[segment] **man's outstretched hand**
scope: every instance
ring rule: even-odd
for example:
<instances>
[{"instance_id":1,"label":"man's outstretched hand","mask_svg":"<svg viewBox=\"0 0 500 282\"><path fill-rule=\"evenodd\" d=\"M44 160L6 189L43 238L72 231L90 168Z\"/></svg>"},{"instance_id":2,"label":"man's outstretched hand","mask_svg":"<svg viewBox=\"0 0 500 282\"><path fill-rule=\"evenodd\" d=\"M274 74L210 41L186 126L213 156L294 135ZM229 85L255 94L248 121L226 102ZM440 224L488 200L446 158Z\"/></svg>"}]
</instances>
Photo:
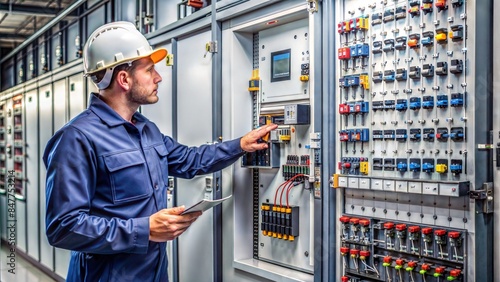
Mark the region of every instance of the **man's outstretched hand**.
<instances>
[{"instance_id":1,"label":"man's outstretched hand","mask_svg":"<svg viewBox=\"0 0 500 282\"><path fill-rule=\"evenodd\" d=\"M271 131L277 128L279 126L275 124L270 124L261 127L250 132L241 138L240 145L243 150L247 152L254 152L254 151L266 149L268 146L266 142L260 143L258 143L259 140L265 136Z\"/></svg>"}]
</instances>

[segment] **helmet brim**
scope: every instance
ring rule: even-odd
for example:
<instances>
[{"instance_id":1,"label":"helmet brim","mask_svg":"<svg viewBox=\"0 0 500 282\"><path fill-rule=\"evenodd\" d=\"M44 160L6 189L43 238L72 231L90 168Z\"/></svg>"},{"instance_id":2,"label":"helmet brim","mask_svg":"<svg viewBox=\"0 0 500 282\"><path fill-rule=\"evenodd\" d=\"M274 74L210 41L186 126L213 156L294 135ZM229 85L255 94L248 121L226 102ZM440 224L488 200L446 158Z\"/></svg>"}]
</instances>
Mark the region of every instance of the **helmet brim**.
<instances>
[{"instance_id":1,"label":"helmet brim","mask_svg":"<svg viewBox=\"0 0 500 282\"><path fill-rule=\"evenodd\" d=\"M139 56L132 59L130 58L115 62L114 64L98 69L91 72L86 73L85 75L91 75L98 72L106 69L107 68L114 68L114 67L122 64L125 63L138 60L144 58L150 57L154 63L155 64L161 61L166 57L168 53L167 49L163 48L159 48L152 51L149 55Z\"/></svg>"}]
</instances>

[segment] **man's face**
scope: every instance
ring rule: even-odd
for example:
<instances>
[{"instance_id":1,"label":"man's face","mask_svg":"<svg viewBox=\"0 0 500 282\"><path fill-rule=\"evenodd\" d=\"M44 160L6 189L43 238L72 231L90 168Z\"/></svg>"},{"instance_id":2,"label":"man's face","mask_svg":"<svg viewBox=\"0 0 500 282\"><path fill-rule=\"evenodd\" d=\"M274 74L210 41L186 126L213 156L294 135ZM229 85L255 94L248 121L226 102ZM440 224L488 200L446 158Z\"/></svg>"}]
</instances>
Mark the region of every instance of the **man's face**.
<instances>
[{"instance_id":1,"label":"man's face","mask_svg":"<svg viewBox=\"0 0 500 282\"><path fill-rule=\"evenodd\" d=\"M131 74L133 83L131 88L127 94L129 102L140 105L151 104L156 103L159 99L157 95L158 84L162 79L158 72L155 70L153 61L149 58L143 58L135 62L134 70Z\"/></svg>"}]
</instances>

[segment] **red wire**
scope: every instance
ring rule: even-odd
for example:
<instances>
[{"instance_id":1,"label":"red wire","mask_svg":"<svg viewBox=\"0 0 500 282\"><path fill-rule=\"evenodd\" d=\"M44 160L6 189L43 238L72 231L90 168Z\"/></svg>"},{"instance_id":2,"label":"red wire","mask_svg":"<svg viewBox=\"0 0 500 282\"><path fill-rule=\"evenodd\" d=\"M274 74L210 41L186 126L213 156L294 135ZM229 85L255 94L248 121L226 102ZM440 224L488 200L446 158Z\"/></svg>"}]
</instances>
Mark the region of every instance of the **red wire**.
<instances>
[{"instance_id":1,"label":"red wire","mask_svg":"<svg viewBox=\"0 0 500 282\"><path fill-rule=\"evenodd\" d=\"M294 186L292 182L292 185L287 188L286 201L287 208L289 208L289 193L290 191L295 185ZM300 176L307 176L303 174L299 174L295 176L291 179L293 179Z\"/></svg>"},{"instance_id":2,"label":"red wire","mask_svg":"<svg viewBox=\"0 0 500 282\"><path fill-rule=\"evenodd\" d=\"M283 193L288 186L293 185L293 181L287 180L287 185L284 186L281 193L280 200L280 206L282 206L282 199Z\"/></svg>"},{"instance_id":3,"label":"red wire","mask_svg":"<svg viewBox=\"0 0 500 282\"><path fill-rule=\"evenodd\" d=\"M282 186L288 182L286 181L282 183L277 189L275 193L274 204L274 206L276 206L277 196L278 192L281 187Z\"/></svg>"}]
</instances>

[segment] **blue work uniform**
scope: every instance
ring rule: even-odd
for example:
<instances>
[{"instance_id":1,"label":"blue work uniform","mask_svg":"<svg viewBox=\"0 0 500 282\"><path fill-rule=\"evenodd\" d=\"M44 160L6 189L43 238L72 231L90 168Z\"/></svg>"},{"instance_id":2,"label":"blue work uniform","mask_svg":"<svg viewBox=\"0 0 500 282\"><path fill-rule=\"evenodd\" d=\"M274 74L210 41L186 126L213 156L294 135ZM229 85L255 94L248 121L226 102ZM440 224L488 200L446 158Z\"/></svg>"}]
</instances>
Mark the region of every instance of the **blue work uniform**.
<instances>
[{"instance_id":1,"label":"blue work uniform","mask_svg":"<svg viewBox=\"0 0 500 282\"><path fill-rule=\"evenodd\" d=\"M211 145L203 145L199 147L187 147L162 134L155 124L139 113L133 115L133 123L127 122L95 94L92 94L89 108L76 117L56 133L47 144L43 158L47 168L46 191L46 233L50 244L56 247L72 250L67 281L168 281L167 270L166 243L149 242L149 216L166 207L168 176L187 178L219 170L235 162L243 153L238 139Z\"/></svg>"}]
</instances>

